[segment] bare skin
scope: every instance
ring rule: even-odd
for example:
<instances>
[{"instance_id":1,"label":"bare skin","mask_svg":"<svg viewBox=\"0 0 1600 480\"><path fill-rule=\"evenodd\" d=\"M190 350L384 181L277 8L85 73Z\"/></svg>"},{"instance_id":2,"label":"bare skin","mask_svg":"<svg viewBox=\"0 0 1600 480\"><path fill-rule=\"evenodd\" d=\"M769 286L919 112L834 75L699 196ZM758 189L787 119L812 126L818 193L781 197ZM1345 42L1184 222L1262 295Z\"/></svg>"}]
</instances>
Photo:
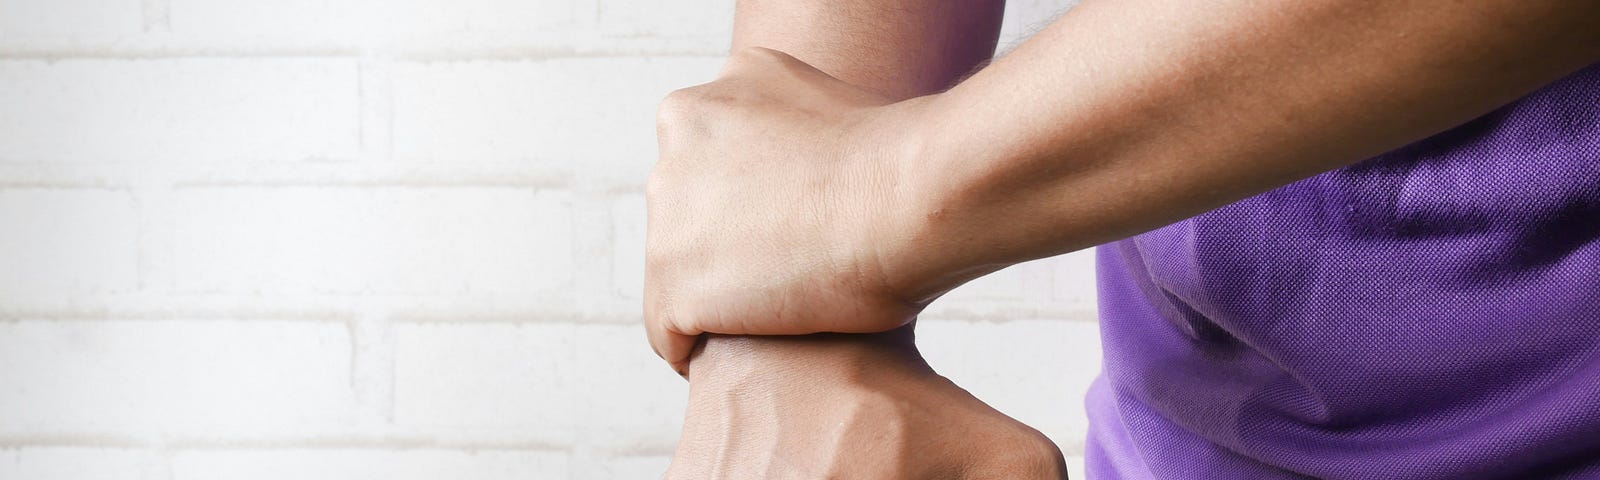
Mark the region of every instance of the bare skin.
<instances>
[{"instance_id":1,"label":"bare skin","mask_svg":"<svg viewBox=\"0 0 1600 480\"><path fill-rule=\"evenodd\" d=\"M1067 479L1062 453L1039 432L998 412L944 378L934 373L916 352L908 334L823 334L785 337L713 337L690 375L690 402L681 439L667 479L830 478L919 479Z\"/></svg>"},{"instance_id":2,"label":"bare skin","mask_svg":"<svg viewBox=\"0 0 1600 480\"><path fill-rule=\"evenodd\" d=\"M1041 464L1053 447L1022 461L985 461L1008 450L983 449L983 438L1015 439L1033 447L1042 444L921 367L908 353L894 361L872 356L875 336L909 335L909 328L868 336L830 336L813 345L869 347L863 350L785 347L786 339L712 337L691 363L696 336L706 332L755 335L885 331L906 325L929 302L961 283L1011 264L1132 235L1316 173L1351 163L1461 123L1600 58L1600 5L1591 2L1474 0L1435 5L1418 2L1177 2L1089 0L1002 60L948 91L935 94L941 78L961 75L957 66L935 62L945 54L904 54L879 43L903 39L863 25L935 34L963 23L915 20L917 8L849 9L856 2L819 2L826 7L800 12L752 2L741 3L736 51L719 80L676 93L662 105L660 162L651 179L645 315L653 347L691 381L691 408L673 470L676 479L814 476L909 478L947 468L904 453L953 444L966 447L944 454L966 465ZM1050 477L1049 468L999 473L991 478ZM923 418L963 428L914 430ZM943 406L917 409L889 408L890 404ZM959 41L928 50L950 53Z\"/></svg>"},{"instance_id":3,"label":"bare skin","mask_svg":"<svg viewBox=\"0 0 1600 480\"><path fill-rule=\"evenodd\" d=\"M1004 0L976 0L957 2L938 0L823 0L799 2L776 0L739 0L736 10L733 44L736 51L764 48L784 51L858 91L864 101L880 104L901 101L942 91L992 57L997 42ZM673 334L661 328L651 328L651 343L683 374L687 368L686 355L696 342L695 336ZM660 123L662 148L674 148L673 138L687 120L672 117L677 113L669 101L664 103ZM669 290L652 288L668 285L662 278L647 278L647 288L670 296ZM672 247L658 240L669 232L656 227L651 249ZM791 241L784 232L770 232L777 242ZM730 235L704 232L732 242L741 241ZM653 295L651 303L665 303L670 299ZM842 313L838 308L817 315L828 316ZM651 219L656 225L668 220L659 215ZM714 229L701 220L693 222ZM646 312L662 310L646 306ZM667 269L650 268L651 273Z\"/></svg>"},{"instance_id":4,"label":"bare skin","mask_svg":"<svg viewBox=\"0 0 1600 480\"><path fill-rule=\"evenodd\" d=\"M795 337L709 337L692 363L690 402L682 437L667 478L679 479L752 478L844 478L1055 479L1067 476L1061 453L1045 436L993 409L928 368L915 349L910 325L884 333L843 335L823 334ZM735 45L782 48L884 101L905 99L943 90L991 56L998 32L1001 1L944 2L937 0L834 0L803 2L744 0L738 4Z\"/></svg>"},{"instance_id":5,"label":"bare skin","mask_svg":"<svg viewBox=\"0 0 1600 480\"><path fill-rule=\"evenodd\" d=\"M717 81L676 92L661 107L661 158L650 180L645 315L653 346L671 364L683 371L694 336L705 332L757 335L883 331L908 323L925 304L966 281L1018 262L1049 256L1136 234L1323 171L1343 166L1462 123L1600 59L1600 2L1469 0L1448 3L1327 0L1270 3L1089 0L1011 53L947 92L899 101L847 83L779 51L756 49L737 50Z\"/></svg>"}]
</instances>

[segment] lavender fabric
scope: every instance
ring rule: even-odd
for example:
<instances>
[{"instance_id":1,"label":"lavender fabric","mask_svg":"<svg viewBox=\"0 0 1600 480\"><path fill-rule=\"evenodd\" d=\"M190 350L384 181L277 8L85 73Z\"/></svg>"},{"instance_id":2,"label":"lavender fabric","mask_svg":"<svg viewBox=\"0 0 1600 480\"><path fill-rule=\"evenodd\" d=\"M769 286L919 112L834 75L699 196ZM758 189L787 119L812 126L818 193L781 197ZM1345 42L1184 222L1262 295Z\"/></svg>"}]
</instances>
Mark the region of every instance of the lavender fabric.
<instances>
[{"instance_id":1,"label":"lavender fabric","mask_svg":"<svg viewBox=\"0 0 1600 480\"><path fill-rule=\"evenodd\" d=\"M1319 175L1133 238L1101 246L1097 252L1105 368L1087 397L1091 425L1085 466L1090 479L1600 479L1600 67L1599 63L1457 128L1354 165Z\"/></svg>"}]
</instances>

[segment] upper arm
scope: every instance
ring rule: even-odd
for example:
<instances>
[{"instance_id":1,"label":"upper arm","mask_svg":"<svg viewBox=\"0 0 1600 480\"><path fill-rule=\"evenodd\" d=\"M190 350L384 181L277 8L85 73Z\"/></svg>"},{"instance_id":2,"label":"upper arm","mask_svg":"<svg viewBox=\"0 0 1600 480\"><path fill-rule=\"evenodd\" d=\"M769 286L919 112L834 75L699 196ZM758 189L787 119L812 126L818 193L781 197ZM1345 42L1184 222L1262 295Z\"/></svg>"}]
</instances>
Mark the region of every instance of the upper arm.
<instances>
[{"instance_id":1,"label":"upper arm","mask_svg":"<svg viewBox=\"0 0 1600 480\"><path fill-rule=\"evenodd\" d=\"M763 47L783 51L846 82L898 100L941 91L994 55L1005 0L809 0L738 0L735 17L733 47Z\"/></svg>"}]
</instances>

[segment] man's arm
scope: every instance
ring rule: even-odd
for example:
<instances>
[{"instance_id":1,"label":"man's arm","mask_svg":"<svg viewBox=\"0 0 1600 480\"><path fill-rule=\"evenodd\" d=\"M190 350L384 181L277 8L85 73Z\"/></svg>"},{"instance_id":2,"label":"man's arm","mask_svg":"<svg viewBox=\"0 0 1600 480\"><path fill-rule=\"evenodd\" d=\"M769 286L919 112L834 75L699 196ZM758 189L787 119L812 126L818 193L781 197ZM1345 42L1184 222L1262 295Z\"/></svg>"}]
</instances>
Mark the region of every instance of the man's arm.
<instances>
[{"instance_id":1,"label":"man's arm","mask_svg":"<svg viewBox=\"0 0 1600 480\"><path fill-rule=\"evenodd\" d=\"M1600 3L1562 0L1465 0L1452 2L1088 0L1011 53L946 92L898 102L854 88L770 49L743 51L717 81L677 93L663 106L662 156L651 182L646 317L658 350L675 365L688 356L680 338L706 332L748 335L886 331L910 321L927 302L966 281L1014 263L1061 253L1142 232L1308 176L1354 162L1460 124L1600 59Z\"/></svg>"},{"instance_id":2,"label":"man's arm","mask_svg":"<svg viewBox=\"0 0 1600 480\"><path fill-rule=\"evenodd\" d=\"M998 38L1005 0L944 1L940 0L739 0L736 5L733 45L735 51L758 47L784 51L832 76L891 100L901 100L942 91L992 58ZM695 336L654 336L651 343L671 342L668 350L687 354L699 338ZM689 367L681 356L672 361L681 374ZM707 349L721 348L713 341Z\"/></svg>"},{"instance_id":3,"label":"man's arm","mask_svg":"<svg viewBox=\"0 0 1600 480\"><path fill-rule=\"evenodd\" d=\"M1065 478L1061 454L1045 436L993 409L934 372L923 361L913 343L911 325L887 332L867 334L820 334L797 337L709 336L692 362L690 408L668 478ZM996 43L1004 0L949 2L937 0L841 0L807 1L741 0L736 10L735 49L759 47L785 50L835 76L885 98L899 100L941 91L991 58Z\"/></svg>"},{"instance_id":4,"label":"man's arm","mask_svg":"<svg viewBox=\"0 0 1600 480\"><path fill-rule=\"evenodd\" d=\"M920 233L884 237L888 281L914 297L928 297L999 266L1071 251L1149 230L1297 180L1382 153L1470 120L1600 59L1600 2L1479 0L1449 2L1316 0L1291 2L1134 0L1110 2L1089 0L1011 53L947 93L925 99L926 109L897 120L924 139L914 162L902 162L907 230Z\"/></svg>"},{"instance_id":5,"label":"man's arm","mask_svg":"<svg viewBox=\"0 0 1600 480\"><path fill-rule=\"evenodd\" d=\"M1005 0L942 1L938 0L740 0L736 7L733 49L760 47L783 51L845 82L897 101L942 91L992 57L998 37Z\"/></svg>"},{"instance_id":6,"label":"man's arm","mask_svg":"<svg viewBox=\"0 0 1600 480\"><path fill-rule=\"evenodd\" d=\"M1060 450L1040 432L1002 414L935 372L921 359L907 334L823 334L770 337L711 337L690 370L690 398L680 441L667 476L671 479L822 478L905 479L1066 479L1066 466Z\"/></svg>"}]
</instances>

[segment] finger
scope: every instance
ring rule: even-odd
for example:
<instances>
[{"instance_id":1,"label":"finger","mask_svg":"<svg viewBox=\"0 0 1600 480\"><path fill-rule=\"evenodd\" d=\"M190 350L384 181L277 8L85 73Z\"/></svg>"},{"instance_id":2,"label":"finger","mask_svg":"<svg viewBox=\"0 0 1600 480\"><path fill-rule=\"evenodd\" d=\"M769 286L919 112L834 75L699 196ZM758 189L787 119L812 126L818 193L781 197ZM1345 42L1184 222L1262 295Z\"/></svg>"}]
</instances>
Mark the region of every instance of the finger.
<instances>
[{"instance_id":1,"label":"finger","mask_svg":"<svg viewBox=\"0 0 1600 480\"><path fill-rule=\"evenodd\" d=\"M689 376L690 359L695 348L700 339L700 335L686 335L669 333L668 339L669 343L669 349L675 354L668 361L674 370L687 381Z\"/></svg>"},{"instance_id":2,"label":"finger","mask_svg":"<svg viewBox=\"0 0 1600 480\"><path fill-rule=\"evenodd\" d=\"M660 358L666 361L674 371L687 378L689 358L698 339L698 335L686 335L672 332L658 322L649 322L647 326L647 336L652 348Z\"/></svg>"}]
</instances>

